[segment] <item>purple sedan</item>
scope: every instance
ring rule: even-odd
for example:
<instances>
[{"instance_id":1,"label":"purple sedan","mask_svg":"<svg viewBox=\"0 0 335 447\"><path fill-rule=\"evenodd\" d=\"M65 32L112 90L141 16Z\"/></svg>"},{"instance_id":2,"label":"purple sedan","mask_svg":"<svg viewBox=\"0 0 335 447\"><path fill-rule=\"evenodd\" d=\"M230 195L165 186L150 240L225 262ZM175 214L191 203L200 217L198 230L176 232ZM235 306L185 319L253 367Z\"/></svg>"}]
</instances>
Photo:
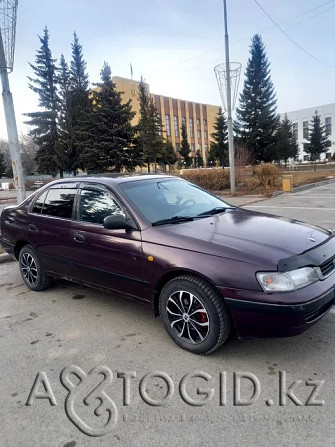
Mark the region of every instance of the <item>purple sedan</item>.
<instances>
[{"instance_id":1,"label":"purple sedan","mask_svg":"<svg viewBox=\"0 0 335 447\"><path fill-rule=\"evenodd\" d=\"M219 348L233 331L242 337L275 337L299 334L321 319L334 306L335 260L335 237L330 231L296 221L236 208L198 187L179 178L165 175L121 176L115 177L98 177L63 179L52 182L40 189L19 205L6 207L1 214L1 245L18 260L23 281L32 290L39 291L49 287L54 276L151 303L155 316L160 315L167 332L180 347L197 354L208 354Z\"/></svg>"}]
</instances>

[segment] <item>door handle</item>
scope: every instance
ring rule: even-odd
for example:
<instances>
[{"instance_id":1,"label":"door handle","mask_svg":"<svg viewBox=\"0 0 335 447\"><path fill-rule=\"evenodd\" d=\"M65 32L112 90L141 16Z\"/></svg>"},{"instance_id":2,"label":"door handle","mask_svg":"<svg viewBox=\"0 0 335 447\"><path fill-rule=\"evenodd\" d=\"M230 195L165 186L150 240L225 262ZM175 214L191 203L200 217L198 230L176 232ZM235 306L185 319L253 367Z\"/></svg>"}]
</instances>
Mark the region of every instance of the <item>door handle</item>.
<instances>
[{"instance_id":1,"label":"door handle","mask_svg":"<svg viewBox=\"0 0 335 447\"><path fill-rule=\"evenodd\" d=\"M36 226L32 224L29 224L28 227L28 231L32 232L36 232L38 231Z\"/></svg>"},{"instance_id":2,"label":"door handle","mask_svg":"<svg viewBox=\"0 0 335 447\"><path fill-rule=\"evenodd\" d=\"M73 238L74 240L74 241L82 243L80 242L84 242L85 238L82 234L74 234Z\"/></svg>"}]
</instances>

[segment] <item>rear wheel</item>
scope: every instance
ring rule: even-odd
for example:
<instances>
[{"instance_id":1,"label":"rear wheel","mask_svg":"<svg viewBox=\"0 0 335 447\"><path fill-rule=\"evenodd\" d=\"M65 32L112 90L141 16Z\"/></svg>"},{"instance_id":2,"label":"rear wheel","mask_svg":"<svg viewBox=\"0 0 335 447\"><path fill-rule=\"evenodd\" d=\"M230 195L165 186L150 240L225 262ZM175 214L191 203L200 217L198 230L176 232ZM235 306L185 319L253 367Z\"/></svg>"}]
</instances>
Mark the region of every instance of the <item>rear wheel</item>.
<instances>
[{"instance_id":1,"label":"rear wheel","mask_svg":"<svg viewBox=\"0 0 335 447\"><path fill-rule=\"evenodd\" d=\"M19 256L19 266L21 275L23 280L28 287L32 290L37 291L41 291L49 287L52 281L52 278L46 275L42 267L38 256L34 249L29 245L25 245L21 250Z\"/></svg>"},{"instance_id":2,"label":"rear wheel","mask_svg":"<svg viewBox=\"0 0 335 447\"><path fill-rule=\"evenodd\" d=\"M172 280L166 284L161 293L160 298L160 314L166 330L172 339L182 348L197 354L208 354L213 352L221 346L227 339L230 333L231 325L229 312L222 298L216 290L205 281L192 275L183 275Z\"/></svg>"}]
</instances>

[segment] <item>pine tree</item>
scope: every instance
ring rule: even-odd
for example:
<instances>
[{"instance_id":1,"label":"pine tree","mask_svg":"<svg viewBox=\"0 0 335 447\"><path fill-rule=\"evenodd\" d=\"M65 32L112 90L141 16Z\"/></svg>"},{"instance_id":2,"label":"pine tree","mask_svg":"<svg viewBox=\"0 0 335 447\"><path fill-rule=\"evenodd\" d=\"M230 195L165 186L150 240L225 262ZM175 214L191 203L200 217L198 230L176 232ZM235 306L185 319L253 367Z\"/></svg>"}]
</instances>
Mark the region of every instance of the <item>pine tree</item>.
<instances>
[{"instance_id":1,"label":"pine tree","mask_svg":"<svg viewBox=\"0 0 335 447\"><path fill-rule=\"evenodd\" d=\"M264 45L260 35L256 34L253 38L248 62L246 72L246 77L242 94L240 95L239 106L236 111L237 121L235 125L235 131L238 137L238 143L245 146L250 150L252 150L257 161L271 162L273 158L273 148L275 141L275 132L277 127L278 119L276 111L276 96L270 76L269 64Z\"/></svg>"},{"instance_id":2,"label":"pine tree","mask_svg":"<svg viewBox=\"0 0 335 447\"><path fill-rule=\"evenodd\" d=\"M197 150L195 158L195 166L198 168L203 167L204 163L202 155L200 150Z\"/></svg>"},{"instance_id":3,"label":"pine tree","mask_svg":"<svg viewBox=\"0 0 335 447\"><path fill-rule=\"evenodd\" d=\"M229 165L229 157L227 137L227 123L221 108L220 108L216 118L216 121L214 125L215 132L210 135L214 139L210 143L209 162L214 165L218 164L223 167Z\"/></svg>"},{"instance_id":4,"label":"pine tree","mask_svg":"<svg viewBox=\"0 0 335 447\"><path fill-rule=\"evenodd\" d=\"M311 161L315 162L314 170L316 170L316 160L320 158L320 154L326 152L327 148L331 146L331 142L328 138L326 132L325 126L321 122L320 115L318 115L318 111L316 110L314 115L311 121L311 128L309 129L308 144L305 145L304 150L306 153L310 154Z\"/></svg>"},{"instance_id":5,"label":"pine tree","mask_svg":"<svg viewBox=\"0 0 335 447\"><path fill-rule=\"evenodd\" d=\"M36 78L28 77L29 81L29 88L37 94L39 98L39 106L42 110L35 112L24 114L31 119L25 123L33 127L28 134L33 136L38 147L36 158L39 173L56 175L59 170L62 177L63 169L63 156L60 150L58 142L57 115L59 104L59 99L57 91L57 69L55 64L56 60L52 58L52 54L49 45L49 33L46 27L42 37L38 36L41 44L40 48L37 52L35 60L35 65L28 63L34 72Z\"/></svg>"},{"instance_id":6,"label":"pine tree","mask_svg":"<svg viewBox=\"0 0 335 447\"><path fill-rule=\"evenodd\" d=\"M59 141L59 146L64 158L64 166L68 167L69 163L69 155L71 151L73 134L72 129L72 112L70 90L70 74L68 65L65 60L63 53L60 59L60 65L58 81L59 85L58 89L59 95L58 129Z\"/></svg>"},{"instance_id":7,"label":"pine tree","mask_svg":"<svg viewBox=\"0 0 335 447\"><path fill-rule=\"evenodd\" d=\"M0 178L2 178L5 173L7 169L7 167L5 159L5 155L1 152L0 153Z\"/></svg>"},{"instance_id":8,"label":"pine tree","mask_svg":"<svg viewBox=\"0 0 335 447\"><path fill-rule=\"evenodd\" d=\"M89 89L89 81L87 71L87 64L83 56L82 46L76 33L74 31L74 39L71 45L72 49L72 59L70 65L69 107L68 115L70 134L69 142L71 143L69 148L67 169L76 175L77 171L80 166L80 153L81 147L85 145L89 123L93 109L93 104Z\"/></svg>"},{"instance_id":9,"label":"pine tree","mask_svg":"<svg viewBox=\"0 0 335 447\"><path fill-rule=\"evenodd\" d=\"M83 151L80 158L83 165L89 172L104 172L108 170L119 172L124 168L132 171L138 162L134 156L134 150L132 146L132 141L134 133L134 128L130 123L135 114L131 109L131 105L130 101L124 104L122 102L122 93L116 91L115 86L111 79L111 70L109 65L105 62L100 74L102 82L95 84L96 88L93 92L93 101L94 107L92 115L91 125L86 137L86 147Z\"/></svg>"},{"instance_id":10,"label":"pine tree","mask_svg":"<svg viewBox=\"0 0 335 447\"><path fill-rule=\"evenodd\" d=\"M192 158L189 156L190 152L190 145L188 141L186 125L183 121L182 123L181 130L181 140L180 155L182 159L182 162L186 168L190 166L192 162Z\"/></svg>"},{"instance_id":11,"label":"pine tree","mask_svg":"<svg viewBox=\"0 0 335 447\"><path fill-rule=\"evenodd\" d=\"M158 157L157 160L163 167L163 169L164 173L166 169L166 165L169 165L169 167L175 164L177 160L177 157L176 152L172 143L169 139L163 145L161 152Z\"/></svg>"},{"instance_id":12,"label":"pine tree","mask_svg":"<svg viewBox=\"0 0 335 447\"><path fill-rule=\"evenodd\" d=\"M150 172L150 166L153 162L156 171L156 163L160 157L164 147L164 141L161 134L162 126L153 100L149 92L146 83L142 77L139 86L140 117L136 130L136 150L143 155L143 159L148 167L148 172Z\"/></svg>"},{"instance_id":13,"label":"pine tree","mask_svg":"<svg viewBox=\"0 0 335 447\"><path fill-rule=\"evenodd\" d=\"M299 153L299 148L296 140L293 134L292 123L285 114L283 121L279 122L276 135L275 148L275 159L279 161L283 159L286 167L287 161L290 158L296 158Z\"/></svg>"}]
</instances>

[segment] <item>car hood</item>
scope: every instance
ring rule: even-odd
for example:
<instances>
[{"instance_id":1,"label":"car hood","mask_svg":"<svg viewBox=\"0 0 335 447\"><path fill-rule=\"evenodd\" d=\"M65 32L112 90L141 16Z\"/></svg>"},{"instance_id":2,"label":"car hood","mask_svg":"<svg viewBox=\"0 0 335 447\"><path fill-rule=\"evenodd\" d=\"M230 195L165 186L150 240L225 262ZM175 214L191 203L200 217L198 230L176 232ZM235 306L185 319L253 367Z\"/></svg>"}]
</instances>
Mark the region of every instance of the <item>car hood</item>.
<instances>
[{"instance_id":1,"label":"car hood","mask_svg":"<svg viewBox=\"0 0 335 447\"><path fill-rule=\"evenodd\" d=\"M294 220L241 209L234 209L221 214L206 218L183 223L151 228L150 239L152 243L157 237L157 243L173 247L195 251L255 264L263 264L269 267L277 266L279 260L302 253L322 243L330 236L330 231Z\"/></svg>"}]
</instances>

